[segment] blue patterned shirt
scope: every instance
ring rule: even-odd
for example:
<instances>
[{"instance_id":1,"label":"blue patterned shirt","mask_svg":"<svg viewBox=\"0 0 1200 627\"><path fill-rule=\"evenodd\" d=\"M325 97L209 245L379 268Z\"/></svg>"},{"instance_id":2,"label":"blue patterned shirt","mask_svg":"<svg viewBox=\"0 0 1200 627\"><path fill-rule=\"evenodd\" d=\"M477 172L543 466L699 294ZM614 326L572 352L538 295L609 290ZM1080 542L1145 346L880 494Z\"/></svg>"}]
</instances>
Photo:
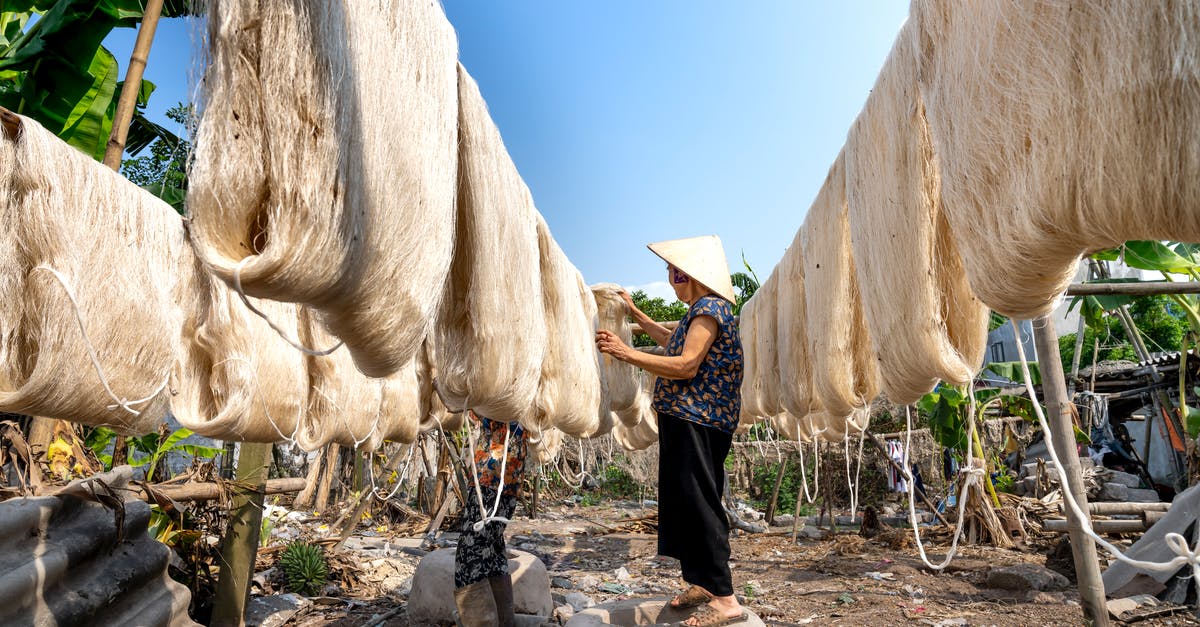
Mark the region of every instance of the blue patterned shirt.
<instances>
[{"instance_id":1,"label":"blue patterned shirt","mask_svg":"<svg viewBox=\"0 0 1200 627\"><path fill-rule=\"evenodd\" d=\"M724 299L714 296L703 296L692 305L671 336L666 347L668 356L681 356L690 324L697 316L709 316L718 323L718 333L694 378L673 380L659 377L655 384L653 409L660 414L667 414L733 434L737 426L740 409L740 391L743 375L743 352L731 304Z\"/></svg>"}]
</instances>

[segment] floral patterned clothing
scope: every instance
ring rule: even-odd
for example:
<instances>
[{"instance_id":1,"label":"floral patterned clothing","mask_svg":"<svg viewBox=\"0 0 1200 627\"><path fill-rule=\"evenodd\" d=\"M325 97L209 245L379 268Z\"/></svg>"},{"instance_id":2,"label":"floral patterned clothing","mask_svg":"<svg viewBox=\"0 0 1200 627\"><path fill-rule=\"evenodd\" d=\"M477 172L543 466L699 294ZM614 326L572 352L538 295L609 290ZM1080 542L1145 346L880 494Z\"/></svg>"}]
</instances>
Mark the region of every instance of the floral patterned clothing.
<instances>
[{"instance_id":1,"label":"floral patterned clothing","mask_svg":"<svg viewBox=\"0 0 1200 627\"><path fill-rule=\"evenodd\" d=\"M731 304L719 296L703 296L692 305L671 336L666 347L668 356L681 356L690 324L699 316L709 316L717 321L718 334L694 377L686 380L672 380L659 377L655 384L653 408L660 415L666 414L732 434L737 427L740 410L740 391L743 375L743 352Z\"/></svg>"},{"instance_id":2,"label":"floral patterned clothing","mask_svg":"<svg viewBox=\"0 0 1200 627\"><path fill-rule=\"evenodd\" d=\"M472 412L471 417L479 423L480 431L476 442L475 463L481 487L495 489L503 466L503 496L516 496L524 477L524 462L527 451L525 429L518 423L505 423L478 416ZM506 436L509 440L506 454L505 442Z\"/></svg>"}]
</instances>

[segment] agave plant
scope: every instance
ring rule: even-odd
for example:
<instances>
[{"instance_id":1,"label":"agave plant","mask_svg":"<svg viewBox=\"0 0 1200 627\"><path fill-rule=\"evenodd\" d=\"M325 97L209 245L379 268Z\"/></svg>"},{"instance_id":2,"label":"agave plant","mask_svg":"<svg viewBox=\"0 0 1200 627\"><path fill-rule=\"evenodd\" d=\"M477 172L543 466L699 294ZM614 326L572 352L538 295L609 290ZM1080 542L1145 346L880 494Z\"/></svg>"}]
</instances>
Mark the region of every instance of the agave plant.
<instances>
[{"instance_id":1,"label":"agave plant","mask_svg":"<svg viewBox=\"0 0 1200 627\"><path fill-rule=\"evenodd\" d=\"M317 595L326 582L328 570L322 548L305 542L296 541L289 544L281 555L279 563L287 579L288 587L295 592L309 596Z\"/></svg>"}]
</instances>

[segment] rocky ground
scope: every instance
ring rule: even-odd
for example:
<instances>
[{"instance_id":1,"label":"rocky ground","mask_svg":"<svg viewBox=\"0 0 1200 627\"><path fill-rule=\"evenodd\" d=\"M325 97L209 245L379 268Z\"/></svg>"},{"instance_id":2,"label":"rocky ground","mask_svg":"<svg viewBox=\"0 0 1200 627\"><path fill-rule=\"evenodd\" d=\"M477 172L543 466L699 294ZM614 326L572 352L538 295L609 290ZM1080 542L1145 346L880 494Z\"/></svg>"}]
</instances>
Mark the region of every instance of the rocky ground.
<instances>
[{"instance_id":1,"label":"rocky ground","mask_svg":"<svg viewBox=\"0 0 1200 627\"><path fill-rule=\"evenodd\" d=\"M734 587L745 603L769 625L1079 625L1082 617L1074 587L1065 577L1045 567L1047 558L1039 549L1011 550L967 546L944 572L936 574L923 566L915 550L900 537L887 537L866 541L851 533L830 537L809 526L799 541L791 541L791 529L775 527L764 533L735 535L732 542ZM509 526L510 547L534 553L548 566L559 620L593 604L623 598L664 596L679 590L678 565L673 559L656 557L652 507L621 503L590 507L567 503L544 510L537 519L519 518ZM420 538L371 529L351 538L341 549L331 552L335 580L322 597L305 598L279 593L279 576L268 570L261 573L248 624L304 626L323 625L408 625L404 603L411 588L411 577L420 558ZM1144 625L1200 625L1200 619L1183 612L1140 622ZM940 561L945 549L945 536L931 533L930 560ZM443 534L438 543L452 545L455 534ZM260 559L260 568L270 565L269 555Z\"/></svg>"}]
</instances>

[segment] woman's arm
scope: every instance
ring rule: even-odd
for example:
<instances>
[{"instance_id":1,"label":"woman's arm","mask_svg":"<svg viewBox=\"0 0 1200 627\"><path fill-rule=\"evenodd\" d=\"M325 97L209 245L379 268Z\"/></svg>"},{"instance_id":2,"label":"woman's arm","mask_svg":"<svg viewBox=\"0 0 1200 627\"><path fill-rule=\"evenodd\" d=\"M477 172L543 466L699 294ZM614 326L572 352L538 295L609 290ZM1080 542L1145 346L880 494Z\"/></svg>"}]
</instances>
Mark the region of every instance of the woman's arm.
<instances>
[{"instance_id":1,"label":"woman's arm","mask_svg":"<svg viewBox=\"0 0 1200 627\"><path fill-rule=\"evenodd\" d=\"M625 301L629 309L630 314L639 325L644 332L656 343L661 346L666 346L671 335L672 331L652 319L635 305L627 291L622 290L620 294Z\"/></svg>"},{"instance_id":2,"label":"woman's arm","mask_svg":"<svg viewBox=\"0 0 1200 627\"><path fill-rule=\"evenodd\" d=\"M600 351L613 357L641 368L656 376L668 379L689 379L695 376L718 334L719 326L715 318L702 314L693 319L688 329L681 355L675 356L663 356L644 353L631 348L610 332L602 330L597 332L596 341Z\"/></svg>"}]
</instances>

